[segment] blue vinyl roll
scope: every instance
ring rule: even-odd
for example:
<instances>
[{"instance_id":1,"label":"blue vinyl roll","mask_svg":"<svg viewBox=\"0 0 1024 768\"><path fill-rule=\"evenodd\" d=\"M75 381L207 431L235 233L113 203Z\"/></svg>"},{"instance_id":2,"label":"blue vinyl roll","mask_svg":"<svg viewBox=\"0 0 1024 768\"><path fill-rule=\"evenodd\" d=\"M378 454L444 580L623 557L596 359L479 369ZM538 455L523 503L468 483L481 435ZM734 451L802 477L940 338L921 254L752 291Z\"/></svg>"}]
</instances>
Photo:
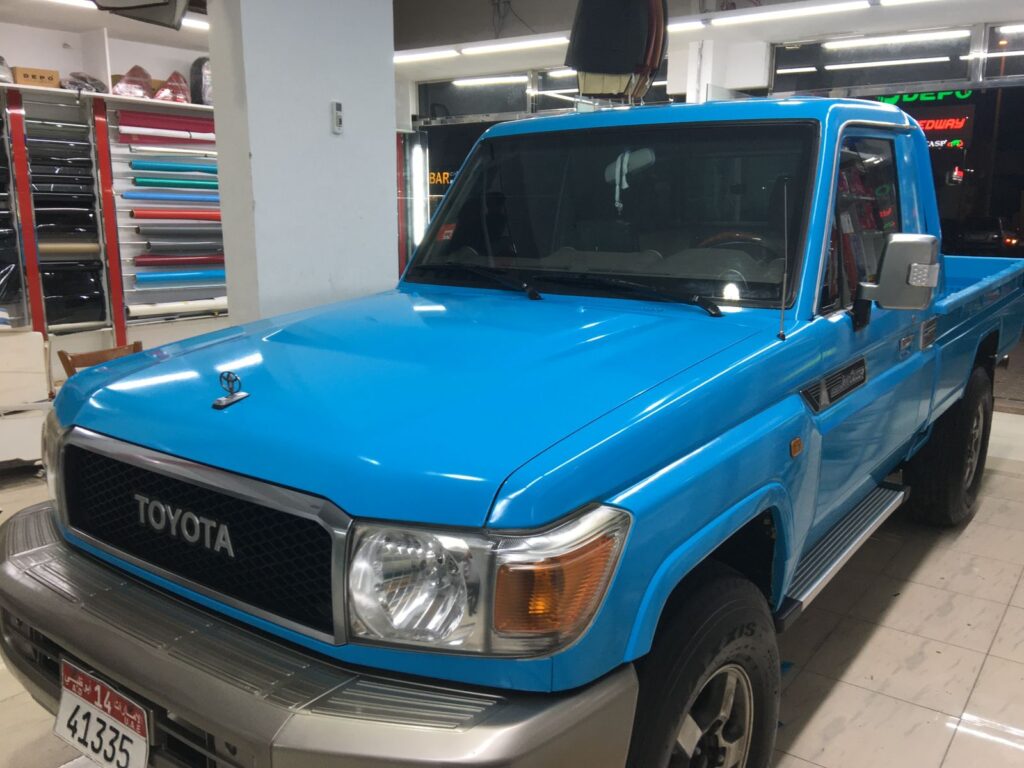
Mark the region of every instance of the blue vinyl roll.
<instances>
[{"instance_id":1,"label":"blue vinyl roll","mask_svg":"<svg viewBox=\"0 0 1024 768\"><path fill-rule=\"evenodd\" d=\"M130 160L129 165L132 170L138 171L192 173L200 173L217 174L218 168L216 163L208 164L172 162L151 160Z\"/></svg>"},{"instance_id":2,"label":"blue vinyl roll","mask_svg":"<svg viewBox=\"0 0 1024 768\"><path fill-rule=\"evenodd\" d=\"M212 269L206 270L172 271L139 273L135 274L136 283L141 285L150 284L159 284L185 282L223 282L225 278L225 269Z\"/></svg>"},{"instance_id":3,"label":"blue vinyl roll","mask_svg":"<svg viewBox=\"0 0 1024 768\"><path fill-rule=\"evenodd\" d=\"M162 201L193 202L219 203L220 199L219 194L180 193L170 192L128 190L121 193L124 199L137 200Z\"/></svg>"}]
</instances>

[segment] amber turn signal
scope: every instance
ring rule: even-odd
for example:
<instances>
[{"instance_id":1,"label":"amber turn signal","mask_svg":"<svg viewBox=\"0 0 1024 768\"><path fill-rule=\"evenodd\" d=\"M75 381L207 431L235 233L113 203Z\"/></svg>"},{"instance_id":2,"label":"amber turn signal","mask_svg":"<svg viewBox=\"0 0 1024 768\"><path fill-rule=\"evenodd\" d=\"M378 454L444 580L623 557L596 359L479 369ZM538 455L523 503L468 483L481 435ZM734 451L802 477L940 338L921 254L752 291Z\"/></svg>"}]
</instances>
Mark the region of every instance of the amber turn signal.
<instances>
[{"instance_id":1,"label":"amber turn signal","mask_svg":"<svg viewBox=\"0 0 1024 768\"><path fill-rule=\"evenodd\" d=\"M581 631L593 615L604 593L613 568L618 548L617 536L606 533L593 539L572 551L532 562L503 564L498 569L495 592L494 627L500 634L573 636Z\"/></svg>"}]
</instances>

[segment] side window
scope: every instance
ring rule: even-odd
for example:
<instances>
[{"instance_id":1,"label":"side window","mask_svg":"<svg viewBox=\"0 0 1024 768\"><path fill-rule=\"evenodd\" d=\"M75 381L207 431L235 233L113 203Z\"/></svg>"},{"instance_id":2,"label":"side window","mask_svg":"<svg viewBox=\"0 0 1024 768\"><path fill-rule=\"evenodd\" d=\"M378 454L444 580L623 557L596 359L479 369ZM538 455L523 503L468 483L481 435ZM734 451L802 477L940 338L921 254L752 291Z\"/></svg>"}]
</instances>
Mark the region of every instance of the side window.
<instances>
[{"instance_id":1,"label":"side window","mask_svg":"<svg viewBox=\"0 0 1024 768\"><path fill-rule=\"evenodd\" d=\"M861 281L874 280L886 238L889 234L901 231L901 222L893 142L889 140L858 137L844 139L841 151L835 207L828 258L823 278L820 310L827 312L851 306L856 295L856 287Z\"/></svg>"}]
</instances>

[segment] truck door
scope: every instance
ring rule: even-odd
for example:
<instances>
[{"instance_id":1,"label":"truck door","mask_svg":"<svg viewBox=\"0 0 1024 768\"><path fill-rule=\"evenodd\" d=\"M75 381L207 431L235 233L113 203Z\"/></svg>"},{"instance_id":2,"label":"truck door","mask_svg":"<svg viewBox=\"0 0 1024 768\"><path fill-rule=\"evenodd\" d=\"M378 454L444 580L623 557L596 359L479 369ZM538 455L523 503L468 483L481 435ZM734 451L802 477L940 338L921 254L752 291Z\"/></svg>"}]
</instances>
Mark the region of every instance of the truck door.
<instances>
[{"instance_id":1,"label":"truck door","mask_svg":"<svg viewBox=\"0 0 1024 768\"><path fill-rule=\"evenodd\" d=\"M888 234L913 230L919 218L902 210L896 137L877 130L844 133L837 172L831 230L823 273L819 309L824 326L823 357L818 377L805 394L814 411L822 437L821 466L817 508L811 536L812 542L842 517L899 462L900 453L920 427L925 409L920 401L931 396L930 362L921 355L919 339L924 313L872 307L869 323L857 329L851 310L859 282L874 279Z\"/></svg>"}]
</instances>

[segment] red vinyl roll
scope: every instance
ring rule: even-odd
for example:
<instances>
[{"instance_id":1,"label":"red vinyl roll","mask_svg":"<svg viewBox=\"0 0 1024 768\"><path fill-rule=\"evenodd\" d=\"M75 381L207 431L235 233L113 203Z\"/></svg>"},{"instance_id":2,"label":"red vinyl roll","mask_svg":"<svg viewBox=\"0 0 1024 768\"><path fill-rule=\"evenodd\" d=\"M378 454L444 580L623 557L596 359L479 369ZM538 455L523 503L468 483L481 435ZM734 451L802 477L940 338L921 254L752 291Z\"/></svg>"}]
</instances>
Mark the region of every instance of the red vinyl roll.
<instances>
[{"instance_id":1,"label":"red vinyl roll","mask_svg":"<svg viewBox=\"0 0 1024 768\"><path fill-rule=\"evenodd\" d=\"M185 131L196 133L215 133L214 119L204 117L191 117L140 112L128 110L119 110L119 125ZM123 143L142 144L166 144L170 142L187 145L208 145L213 142L195 139L169 139L165 137L148 136L133 134L123 134L119 131L118 139Z\"/></svg>"},{"instance_id":2,"label":"red vinyl roll","mask_svg":"<svg viewBox=\"0 0 1024 768\"><path fill-rule=\"evenodd\" d=\"M188 220L221 221L221 213L219 209L202 209L168 208L155 209L139 208L132 208L129 214L134 218L143 219Z\"/></svg>"},{"instance_id":3,"label":"red vinyl roll","mask_svg":"<svg viewBox=\"0 0 1024 768\"><path fill-rule=\"evenodd\" d=\"M223 253L218 254L198 255L165 255L143 254L135 257L135 266L171 266L202 265L225 264L225 258Z\"/></svg>"},{"instance_id":4,"label":"red vinyl roll","mask_svg":"<svg viewBox=\"0 0 1024 768\"><path fill-rule=\"evenodd\" d=\"M119 125L189 131L196 133L215 133L214 119L203 117L191 117L140 112L125 110L119 110Z\"/></svg>"},{"instance_id":5,"label":"red vinyl roll","mask_svg":"<svg viewBox=\"0 0 1024 768\"><path fill-rule=\"evenodd\" d=\"M118 130L118 141L128 144L137 145L151 144L162 145L170 144L191 146L195 144L197 148L206 147L210 147L215 143L204 139L171 138L167 137L122 133Z\"/></svg>"}]
</instances>

